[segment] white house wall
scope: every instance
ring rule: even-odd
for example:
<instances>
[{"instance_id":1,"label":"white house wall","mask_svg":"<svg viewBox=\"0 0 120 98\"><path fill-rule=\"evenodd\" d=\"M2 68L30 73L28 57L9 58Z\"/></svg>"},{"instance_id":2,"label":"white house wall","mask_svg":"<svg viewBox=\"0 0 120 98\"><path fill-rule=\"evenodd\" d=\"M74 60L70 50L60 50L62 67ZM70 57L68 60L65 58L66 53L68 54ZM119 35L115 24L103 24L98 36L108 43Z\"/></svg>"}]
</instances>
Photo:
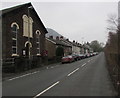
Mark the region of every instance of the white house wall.
<instances>
[{"instance_id":1,"label":"white house wall","mask_svg":"<svg viewBox=\"0 0 120 98\"><path fill-rule=\"evenodd\" d=\"M80 54L80 47L74 46L72 46L72 53L75 54Z\"/></svg>"}]
</instances>

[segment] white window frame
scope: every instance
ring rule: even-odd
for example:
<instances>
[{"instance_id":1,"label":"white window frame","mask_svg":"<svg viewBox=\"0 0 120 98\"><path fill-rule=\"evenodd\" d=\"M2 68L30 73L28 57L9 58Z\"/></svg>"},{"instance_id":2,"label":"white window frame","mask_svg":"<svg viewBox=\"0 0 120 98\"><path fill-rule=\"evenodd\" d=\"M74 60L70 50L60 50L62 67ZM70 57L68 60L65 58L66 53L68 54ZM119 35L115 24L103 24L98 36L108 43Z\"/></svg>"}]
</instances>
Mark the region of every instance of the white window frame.
<instances>
[{"instance_id":1,"label":"white window frame","mask_svg":"<svg viewBox=\"0 0 120 98\"><path fill-rule=\"evenodd\" d=\"M33 37L33 19L32 18L27 16L28 15L23 15L22 20L23 18L23 36L28 37L34 38ZM30 31L30 36L29 34ZM28 25L29 25L29 26L28 27ZM29 29L29 30L28 31L28 29Z\"/></svg>"},{"instance_id":2,"label":"white window frame","mask_svg":"<svg viewBox=\"0 0 120 98\"><path fill-rule=\"evenodd\" d=\"M17 28L15 34L16 32L16 38L11 37L13 38L11 39L16 41L16 46L12 46L12 56L19 56L17 53L17 48L18 50L17 43L17 37L19 26L16 22L13 22L11 25L11 29L15 24ZM13 53L13 48L16 48L16 53ZM11 31L12 34L14 31Z\"/></svg>"},{"instance_id":3,"label":"white window frame","mask_svg":"<svg viewBox=\"0 0 120 98\"><path fill-rule=\"evenodd\" d=\"M40 55L40 36L41 34L40 30L36 30L36 40L37 38L36 44L38 44L37 51L37 55ZM39 35L39 36L38 37L38 35Z\"/></svg>"}]
</instances>

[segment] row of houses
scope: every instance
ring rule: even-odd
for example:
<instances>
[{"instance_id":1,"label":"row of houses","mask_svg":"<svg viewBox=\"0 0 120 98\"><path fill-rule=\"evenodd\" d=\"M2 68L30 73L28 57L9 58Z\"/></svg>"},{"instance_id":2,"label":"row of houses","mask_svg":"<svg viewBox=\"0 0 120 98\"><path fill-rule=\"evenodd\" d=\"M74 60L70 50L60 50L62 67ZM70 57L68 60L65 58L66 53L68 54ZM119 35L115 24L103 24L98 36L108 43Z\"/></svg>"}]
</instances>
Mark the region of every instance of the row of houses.
<instances>
[{"instance_id":1,"label":"row of houses","mask_svg":"<svg viewBox=\"0 0 120 98\"><path fill-rule=\"evenodd\" d=\"M82 45L74 41L72 42L67 39L64 39L62 36L60 37L57 36L56 39L53 39L53 36L45 37L45 36L48 32L45 27L37 13L33 7L31 3L26 3L28 4L24 4L10 8L2 10L2 15L0 16L0 20L2 23L2 59L3 61L8 59L11 58L25 57L30 59L32 57L39 57L41 58L45 56L48 56L48 58L52 58L56 56L56 50L61 46L64 52L62 55L63 56L68 55L74 53L76 54L85 53L89 52L90 48Z\"/></svg>"},{"instance_id":2,"label":"row of houses","mask_svg":"<svg viewBox=\"0 0 120 98\"><path fill-rule=\"evenodd\" d=\"M68 39L66 39L62 36L58 36L55 38L52 37L54 36L48 36L50 37L46 37L46 42L45 40L46 43L45 48L48 53L48 58L52 58L56 56L56 51L59 47L63 48L64 54L63 52L63 56L66 56L72 54L84 54L87 53L85 54L92 52L92 50L88 44L85 44L83 45L77 42L76 43L74 39L73 42Z\"/></svg>"}]
</instances>

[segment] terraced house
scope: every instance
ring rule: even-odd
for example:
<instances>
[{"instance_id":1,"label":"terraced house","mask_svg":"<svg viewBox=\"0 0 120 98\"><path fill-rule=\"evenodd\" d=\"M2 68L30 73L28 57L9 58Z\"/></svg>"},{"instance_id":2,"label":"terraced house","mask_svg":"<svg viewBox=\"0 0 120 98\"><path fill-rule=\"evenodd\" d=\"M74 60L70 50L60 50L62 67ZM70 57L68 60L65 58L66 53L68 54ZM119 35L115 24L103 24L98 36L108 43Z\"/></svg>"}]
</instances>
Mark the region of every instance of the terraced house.
<instances>
[{"instance_id":1,"label":"terraced house","mask_svg":"<svg viewBox=\"0 0 120 98\"><path fill-rule=\"evenodd\" d=\"M2 54L2 59L4 60L9 58L24 57L29 57L29 58L37 56L42 57L40 56L44 55L45 45L45 35L47 32L47 31L42 22L40 18L37 13L33 7L31 3L29 3L21 5L6 9L2 10Z\"/></svg>"},{"instance_id":2,"label":"terraced house","mask_svg":"<svg viewBox=\"0 0 120 98\"><path fill-rule=\"evenodd\" d=\"M64 36L59 37L58 35L55 40L53 37L54 36L48 36L50 37L46 37L46 42L45 46L46 44L46 49L48 52L48 58L51 59L57 56L56 51L60 49L59 48L60 46L63 50L63 55L61 52L60 56L65 56L71 54L72 54L72 46L71 46L67 43L64 42L64 40L67 40L62 37Z\"/></svg>"}]
</instances>

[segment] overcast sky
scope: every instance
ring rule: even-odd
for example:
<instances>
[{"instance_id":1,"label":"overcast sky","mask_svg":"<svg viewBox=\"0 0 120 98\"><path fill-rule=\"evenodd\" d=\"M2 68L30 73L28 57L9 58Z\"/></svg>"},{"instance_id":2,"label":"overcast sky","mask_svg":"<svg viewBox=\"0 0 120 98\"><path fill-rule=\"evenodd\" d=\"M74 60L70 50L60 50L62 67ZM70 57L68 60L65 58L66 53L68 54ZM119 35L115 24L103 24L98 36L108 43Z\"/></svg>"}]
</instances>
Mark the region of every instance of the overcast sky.
<instances>
[{"instance_id":1,"label":"overcast sky","mask_svg":"<svg viewBox=\"0 0 120 98\"><path fill-rule=\"evenodd\" d=\"M108 15L111 14L115 14L117 15L118 8L117 4L119 3L115 2L97 2L97 0L93 2L94 1L90 2L40 2L40 0L28 0L30 1L24 0L13 0L9 0L12 2L6 2L8 1L4 0L4 3L2 0L2 9L14 6L25 3L32 1L31 2L41 19L46 28L50 28L53 29L67 38L68 38L71 40L75 40L78 42L87 41L91 42L93 40L97 40L105 43L107 40L107 32L106 28L108 24L106 20L108 19ZM112 1L116 1L114 0L109 0ZM33 1L35 2L32 2Z\"/></svg>"}]
</instances>

